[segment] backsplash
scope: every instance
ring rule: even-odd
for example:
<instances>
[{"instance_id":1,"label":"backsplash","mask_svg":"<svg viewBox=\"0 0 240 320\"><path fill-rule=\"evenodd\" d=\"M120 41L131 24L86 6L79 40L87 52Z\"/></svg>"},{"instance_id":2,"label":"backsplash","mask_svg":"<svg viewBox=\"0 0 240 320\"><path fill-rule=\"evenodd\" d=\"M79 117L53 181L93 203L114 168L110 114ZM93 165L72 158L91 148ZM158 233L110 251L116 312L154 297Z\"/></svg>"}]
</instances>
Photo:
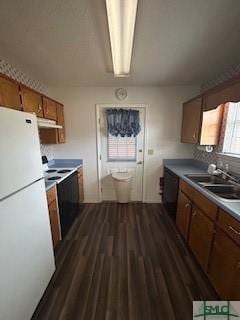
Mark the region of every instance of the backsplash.
<instances>
[{"instance_id":1,"label":"backsplash","mask_svg":"<svg viewBox=\"0 0 240 320\"><path fill-rule=\"evenodd\" d=\"M53 145L45 145L41 144L40 146L42 157L43 155L47 156L48 160L52 160L54 158Z\"/></svg>"},{"instance_id":2,"label":"backsplash","mask_svg":"<svg viewBox=\"0 0 240 320\"><path fill-rule=\"evenodd\" d=\"M216 163L221 160L223 164L229 164L229 171L234 172L232 173L240 174L240 158L225 156L227 155L217 154L222 151L225 130L226 126L227 115L228 109L226 105L225 107L222 125L221 133L220 138L219 145L215 146L213 152L209 153L204 151L197 150L197 144L195 147L194 154L194 158L209 164L212 163ZM202 92L223 82L230 79L234 78L240 74L240 65L235 66L237 67L232 68L215 79L204 83L201 87Z\"/></svg>"},{"instance_id":3,"label":"backsplash","mask_svg":"<svg viewBox=\"0 0 240 320\"><path fill-rule=\"evenodd\" d=\"M213 79L210 80L206 82L201 85L201 92L203 92L215 86L220 84L237 76L239 76L240 72L240 64L238 64L238 65L231 68L225 72L219 75L217 78Z\"/></svg>"},{"instance_id":4,"label":"backsplash","mask_svg":"<svg viewBox=\"0 0 240 320\"><path fill-rule=\"evenodd\" d=\"M47 87L37 80L33 79L7 62L0 58L0 72L17 81L27 86L40 92L46 94L47 92Z\"/></svg>"}]
</instances>

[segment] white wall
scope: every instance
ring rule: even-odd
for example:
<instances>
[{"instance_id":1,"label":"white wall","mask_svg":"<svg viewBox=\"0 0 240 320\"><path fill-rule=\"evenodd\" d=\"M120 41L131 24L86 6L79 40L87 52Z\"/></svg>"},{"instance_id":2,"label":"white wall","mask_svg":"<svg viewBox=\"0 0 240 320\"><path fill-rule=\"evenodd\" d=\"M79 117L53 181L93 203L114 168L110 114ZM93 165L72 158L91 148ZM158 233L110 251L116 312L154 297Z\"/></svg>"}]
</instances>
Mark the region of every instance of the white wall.
<instances>
[{"instance_id":1,"label":"white wall","mask_svg":"<svg viewBox=\"0 0 240 320\"><path fill-rule=\"evenodd\" d=\"M192 157L193 153L193 146L180 143L181 122L182 112L182 102L199 93L199 87L193 86L180 86L176 87L127 87L128 97L123 104L132 103L141 103L148 104L147 119L146 127L147 133L147 149L154 149L154 155L148 155L145 163L146 185L146 194L145 201L154 202L160 201L159 193L159 178L162 173L162 159L167 158L177 158ZM84 176L85 202L98 202L97 164L96 141L96 131L95 104L119 103L114 94L116 88L110 87L75 87L71 88L49 88L49 95L64 103L65 107L66 135L67 141L62 145L50 146L55 158L82 158L84 161Z\"/></svg>"}]
</instances>

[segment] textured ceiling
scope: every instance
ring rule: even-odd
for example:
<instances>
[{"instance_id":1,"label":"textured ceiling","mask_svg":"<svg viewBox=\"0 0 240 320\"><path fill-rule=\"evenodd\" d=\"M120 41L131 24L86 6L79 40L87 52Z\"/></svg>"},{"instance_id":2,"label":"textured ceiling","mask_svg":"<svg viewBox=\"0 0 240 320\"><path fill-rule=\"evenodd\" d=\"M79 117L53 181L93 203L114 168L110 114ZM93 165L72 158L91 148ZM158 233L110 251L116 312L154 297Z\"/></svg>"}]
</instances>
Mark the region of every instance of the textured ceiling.
<instances>
[{"instance_id":1,"label":"textured ceiling","mask_svg":"<svg viewBox=\"0 0 240 320\"><path fill-rule=\"evenodd\" d=\"M131 73L128 79L113 78L111 57L104 0L20 0L0 0L0 57L14 64L19 68L49 85L54 86L64 86L93 85L104 86L135 85L160 85L199 84L215 76L240 62L240 0L139 0Z\"/></svg>"}]
</instances>

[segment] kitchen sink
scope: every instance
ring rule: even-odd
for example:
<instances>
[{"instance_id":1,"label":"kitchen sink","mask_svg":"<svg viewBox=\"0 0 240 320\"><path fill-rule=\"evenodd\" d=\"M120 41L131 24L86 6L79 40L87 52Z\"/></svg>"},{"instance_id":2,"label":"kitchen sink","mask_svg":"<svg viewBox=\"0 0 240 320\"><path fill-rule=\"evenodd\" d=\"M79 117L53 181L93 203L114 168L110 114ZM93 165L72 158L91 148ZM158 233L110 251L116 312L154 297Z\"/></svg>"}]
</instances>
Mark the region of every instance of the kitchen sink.
<instances>
[{"instance_id":1,"label":"kitchen sink","mask_svg":"<svg viewBox=\"0 0 240 320\"><path fill-rule=\"evenodd\" d=\"M207 175L186 175L187 178L196 183L205 189L224 200L239 200L240 202L240 185L237 184L226 180L222 178L217 176Z\"/></svg>"},{"instance_id":2,"label":"kitchen sink","mask_svg":"<svg viewBox=\"0 0 240 320\"><path fill-rule=\"evenodd\" d=\"M240 186L230 185L217 185L213 186L205 186L205 188L213 193L218 196L225 199L236 200L240 200Z\"/></svg>"},{"instance_id":3,"label":"kitchen sink","mask_svg":"<svg viewBox=\"0 0 240 320\"><path fill-rule=\"evenodd\" d=\"M211 185L232 185L232 183L220 177L211 175L209 174L210 175L205 174L207 175L187 175L185 176L194 182L195 182L199 184L204 186Z\"/></svg>"}]
</instances>

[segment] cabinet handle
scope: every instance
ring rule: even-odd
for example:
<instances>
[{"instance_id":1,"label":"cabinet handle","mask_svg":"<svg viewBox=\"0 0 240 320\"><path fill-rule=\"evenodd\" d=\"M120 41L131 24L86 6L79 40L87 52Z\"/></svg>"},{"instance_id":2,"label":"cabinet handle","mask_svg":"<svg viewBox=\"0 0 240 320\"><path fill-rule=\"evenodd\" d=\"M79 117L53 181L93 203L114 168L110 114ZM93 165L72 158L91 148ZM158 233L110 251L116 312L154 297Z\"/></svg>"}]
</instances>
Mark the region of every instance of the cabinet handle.
<instances>
[{"instance_id":1,"label":"cabinet handle","mask_svg":"<svg viewBox=\"0 0 240 320\"><path fill-rule=\"evenodd\" d=\"M240 231L236 230L235 228L230 225L228 225L228 228L235 233L235 234L240 235Z\"/></svg>"},{"instance_id":2,"label":"cabinet handle","mask_svg":"<svg viewBox=\"0 0 240 320\"><path fill-rule=\"evenodd\" d=\"M237 269L240 269L240 260L237 264Z\"/></svg>"},{"instance_id":3,"label":"cabinet handle","mask_svg":"<svg viewBox=\"0 0 240 320\"><path fill-rule=\"evenodd\" d=\"M38 112L41 112L42 108L40 104L38 104Z\"/></svg>"},{"instance_id":4,"label":"cabinet handle","mask_svg":"<svg viewBox=\"0 0 240 320\"><path fill-rule=\"evenodd\" d=\"M196 133L194 131L193 138L195 142L197 142L196 135Z\"/></svg>"},{"instance_id":5,"label":"cabinet handle","mask_svg":"<svg viewBox=\"0 0 240 320\"><path fill-rule=\"evenodd\" d=\"M193 213L193 217L197 215L197 211L194 211Z\"/></svg>"},{"instance_id":6,"label":"cabinet handle","mask_svg":"<svg viewBox=\"0 0 240 320\"><path fill-rule=\"evenodd\" d=\"M188 202L186 205L185 203L185 208L189 208L190 206L190 204Z\"/></svg>"},{"instance_id":7,"label":"cabinet handle","mask_svg":"<svg viewBox=\"0 0 240 320\"><path fill-rule=\"evenodd\" d=\"M46 114L48 114L48 107L46 107Z\"/></svg>"}]
</instances>

